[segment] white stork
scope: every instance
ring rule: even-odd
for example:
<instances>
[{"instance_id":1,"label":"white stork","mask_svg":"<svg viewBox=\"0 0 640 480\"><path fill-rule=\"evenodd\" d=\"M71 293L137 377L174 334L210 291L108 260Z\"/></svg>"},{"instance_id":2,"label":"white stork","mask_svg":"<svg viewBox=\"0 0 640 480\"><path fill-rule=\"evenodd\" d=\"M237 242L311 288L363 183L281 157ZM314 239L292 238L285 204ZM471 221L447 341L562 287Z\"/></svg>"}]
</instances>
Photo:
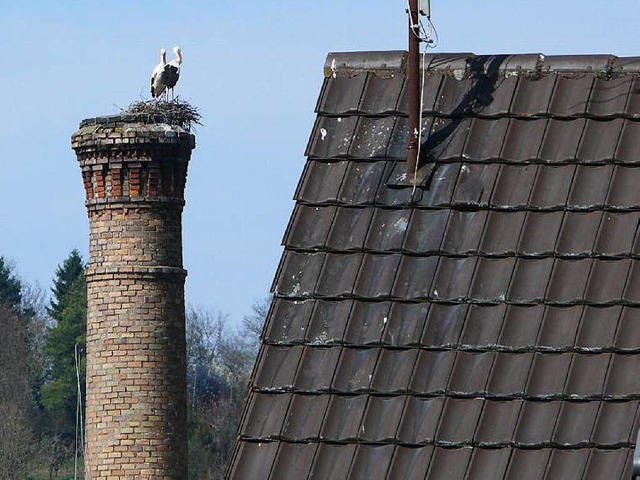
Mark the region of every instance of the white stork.
<instances>
[{"instance_id":1,"label":"white stork","mask_svg":"<svg viewBox=\"0 0 640 480\"><path fill-rule=\"evenodd\" d=\"M164 67L164 71L163 80L166 85L167 89L171 91L172 99L174 98L174 88L179 78L180 72L180 67L183 59L182 54L180 47L176 46L172 49L176 57L176 58L172 60Z\"/></svg>"},{"instance_id":2,"label":"white stork","mask_svg":"<svg viewBox=\"0 0 640 480\"><path fill-rule=\"evenodd\" d=\"M165 67L167 66L166 59L166 50L161 48L161 61L154 68L152 72L151 79L151 94L154 99L160 97L165 90L167 86L164 76Z\"/></svg>"}]
</instances>

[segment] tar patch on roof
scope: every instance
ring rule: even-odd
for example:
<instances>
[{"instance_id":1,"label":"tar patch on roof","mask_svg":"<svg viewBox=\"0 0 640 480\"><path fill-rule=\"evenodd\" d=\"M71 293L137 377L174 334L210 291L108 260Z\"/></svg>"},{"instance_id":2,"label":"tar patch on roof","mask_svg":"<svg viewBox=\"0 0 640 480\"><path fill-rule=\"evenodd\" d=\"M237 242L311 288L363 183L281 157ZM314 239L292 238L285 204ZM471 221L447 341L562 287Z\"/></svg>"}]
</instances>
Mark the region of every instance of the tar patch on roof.
<instances>
[{"instance_id":1,"label":"tar patch on roof","mask_svg":"<svg viewBox=\"0 0 640 480\"><path fill-rule=\"evenodd\" d=\"M479 56L464 54L427 56L421 165L415 189L403 166L406 139L405 52L329 54L305 169L295 196L296 205L285 239L285 251L272 288L274 295L229 477L240 479L461 479L630 478L634 443L640 422L640 141L640 60L602 55L547 57L541 55Z\"/></svg>"}]
</instances>

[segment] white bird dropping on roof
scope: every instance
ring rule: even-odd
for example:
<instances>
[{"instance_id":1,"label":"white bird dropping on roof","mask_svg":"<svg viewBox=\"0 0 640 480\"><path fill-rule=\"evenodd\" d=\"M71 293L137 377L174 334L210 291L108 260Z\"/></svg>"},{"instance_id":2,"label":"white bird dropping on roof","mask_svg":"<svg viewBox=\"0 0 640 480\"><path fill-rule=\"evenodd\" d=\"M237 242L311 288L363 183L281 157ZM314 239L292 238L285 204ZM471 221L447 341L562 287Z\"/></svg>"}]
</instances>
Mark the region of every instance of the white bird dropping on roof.
<instances>
[{"instance_id":1,"label":"white bird dropping on roof","mask_svg":"<svg viewBox=\"0 0 640 480\"><path fill-rule=\"evenodd\" d=\"M165 90L167 85L164 81L163 74L165 69L166 63L166 49L161 49L161 61L154 68L152 72L151 79L151 94L153 98L158 98Z\"/></svg>"}]
</instances>

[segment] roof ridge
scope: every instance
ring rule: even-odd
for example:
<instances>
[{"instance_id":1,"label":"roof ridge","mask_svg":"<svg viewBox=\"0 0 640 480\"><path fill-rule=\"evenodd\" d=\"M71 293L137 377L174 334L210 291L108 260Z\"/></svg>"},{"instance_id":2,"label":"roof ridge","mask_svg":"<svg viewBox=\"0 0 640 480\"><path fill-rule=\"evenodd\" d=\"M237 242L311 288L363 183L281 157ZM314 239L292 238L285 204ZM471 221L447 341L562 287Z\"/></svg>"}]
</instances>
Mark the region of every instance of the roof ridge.
<instances>
[{"instance_id":1,"label":"roof ridge","mask_svg":"<svg viewBox=\"0 0 640 480\"><path fill-rule=\"evenodd\" d=\"M546 55L539 53L478 55L468 52L461 53L433 53L425 55L424 62L429 72L450 74L457 78L463 78L474 72L485 74L495 73L506 74L538 75L550 73L571 74L582 74L591 73L601 76L618 76L628 73L640 73L640 57L618 57L612 54ZM404 71L406 63L407 51L393 51L331 52L327 55L324 67L324 77L349 75L362 71Z\"/></svg>"}]
</instances>

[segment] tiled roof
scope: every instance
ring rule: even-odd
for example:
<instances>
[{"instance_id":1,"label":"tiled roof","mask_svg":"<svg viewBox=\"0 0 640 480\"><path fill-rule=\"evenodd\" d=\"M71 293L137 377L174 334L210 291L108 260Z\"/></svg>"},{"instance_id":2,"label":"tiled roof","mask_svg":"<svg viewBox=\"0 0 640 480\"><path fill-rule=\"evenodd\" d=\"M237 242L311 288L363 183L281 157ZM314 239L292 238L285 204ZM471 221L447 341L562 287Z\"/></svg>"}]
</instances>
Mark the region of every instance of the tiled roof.
<instances>
[{"instance_id":1,"label":"tiled roof","mask_svg":"<svg viewBox=\"0 0 640 480\"><path fill-rule=\"evenodd\" d=\"M296 206L284 239L285 251L273 284L274 295L229 477L237 479L600 479L629 479L636 436L640 422L640 168L640 59L609 56L477 56L466 54L428 56L424 98L424 136L416 189L404 166L407 131L404 52L329 54L303 175L295 195Z\"/></svg>"}]
</instances>

